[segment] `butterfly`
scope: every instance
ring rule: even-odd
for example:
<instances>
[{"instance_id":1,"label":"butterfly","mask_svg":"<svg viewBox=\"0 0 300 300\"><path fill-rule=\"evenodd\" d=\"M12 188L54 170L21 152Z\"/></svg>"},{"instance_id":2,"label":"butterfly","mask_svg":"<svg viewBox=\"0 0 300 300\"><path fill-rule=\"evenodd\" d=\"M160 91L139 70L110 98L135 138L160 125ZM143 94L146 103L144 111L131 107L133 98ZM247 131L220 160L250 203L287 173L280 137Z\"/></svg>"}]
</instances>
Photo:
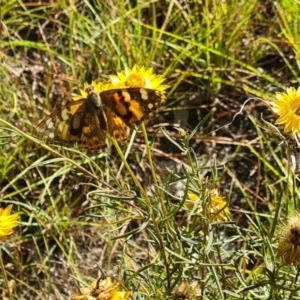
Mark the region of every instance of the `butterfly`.
<instances>
[{"instance_id":1,"label":"butterfly","mask_svg":"<svg viewBox=\"0 0 300 300\"><path fill-rule=\"evenodd\" d=\"M107 134L116 139L118 143L124 144L128 138L127 126L132 127L138 124L145 119L150 118L159 108L164 97L161 91L141 88L124 88L107 90L97 94L92 86L87 86L86 91L87 97L72 102L61 109L55 111L47 117L37 126L36 131L38 137L52 143L69 146L78 145L79 149L88 152L93 152L106 146L106 136Z\"/></svg>"}]
</instances>

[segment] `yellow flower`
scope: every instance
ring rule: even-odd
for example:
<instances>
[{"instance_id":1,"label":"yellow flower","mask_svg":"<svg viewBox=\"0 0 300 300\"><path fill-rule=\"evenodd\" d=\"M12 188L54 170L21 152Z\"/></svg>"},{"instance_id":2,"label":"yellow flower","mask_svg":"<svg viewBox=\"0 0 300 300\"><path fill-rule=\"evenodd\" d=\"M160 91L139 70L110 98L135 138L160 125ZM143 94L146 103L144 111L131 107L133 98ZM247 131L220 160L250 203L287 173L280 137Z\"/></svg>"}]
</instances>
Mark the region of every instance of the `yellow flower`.
<instances>
[{"instance_id":1,"label":"yellow flower","mask_svg":"<svg viewBox=\"0 0 300 300\"><path fill-rule=\"evenodd\" d=\"M81 295L76 296L72 296L71 300L125 300L129 298L130 294L130 292L126 291L119 291L120 283L118 282L112 282L111 277L107 277L106 279L102 280L96 280L91 283L89 287L80 288Z\"/></svg>"},{"instance_id":2,"label":"yellow flower","mask_svg":"<svg viewBox=\"0 0 300 300\"><path fill-rule=\"evenodd\" d=\"M110 75L111 82L116 84L121 83L128 87L132 87L154 89L163 92L170 86L162 84L165 79L163 76L153 74L153 68L144 69L146 68L144 66L140 67L138 65L134 65L133 69L127 68L116 75Z\"/></svg>"},{"instance_id":3,"label":"yellow flower","mask_svg":"<svg viewBox=\"0 0 300 300\"><path fill-rule=\"evenodd\" d=\"M225 198L220 196L217 190L218 189L212 189L211 191L207 191L205 195L209 197L209 200L206 206L206 215L210 220L215 221L227 221L227 216L229 216L230 212L227 206L227 204L223 199ZM195 211L199 214L203 214L203 203L198 195L192 191L188 191L188 198L185 204L186 207L191 210L195 208L196 205L196 207Z\"/></svg>"},{"instance_id":4,"label":"yellow flower","mask_svg":"<svg viewBox=\"0 0 300 300\"><path fill-rule=\"evenodd\" d=\"M276 253L277 256L282 256L286 265L292 264L300 270L300 214L296 212L296 214L290 217L286 225L282 228L278 235L279 235L279 239L277 248Z\"/></svg>"},{"instance_id":5,"label":"yellow flower","mask_svg":"<svg viewBox=\"0 0 300 300\"><path fill-rule=\"evenodd\" d=\"M227 204L224 200L223 201L224 197L221 197L216 189L214 189L210 191L210 202L208 206L207 207L207 214L209 218L210 219L216 221L227 221L227 216L231 214L228 208Z\"/></svg>"},{"instance_id":6,"label":"yellow flower","mask_svg":"<svg viewBox=\"0 0 300 300\"><path fill-rule=\"evenodd\" d=\"M186 201L185 202L185 206L190 210L192 210L196 204L196 201L199 200L200 200L199 195L190 190L188 192L188 197Z\"/></svg>"},{"instance_id":7,"label":"yellow flower","mask_svg":"<svg viewBox=\"0 0 300 300\"><path fill-rule=\"evenodd\" d=\"M284 125L284 133L291 132L295 133L300 137L300 87L296 90L297 89L290 87L292 88L287 88L286 93L276 93L276 99L271 103L273 111L279 116L275 124Z\"/></svg>"},{"instance_id":8,"label":"yellow flower","mask_svg":"<svg viewBox=\"0 0 300 300\"><path fill-rule=\"evenodd\" d=\"M200 299L201 295L202 295L200 287L198 283L199 282L193 281L190 285L186 280L182 280L178 287L175 290L174 299L178 299L195 300Z\"/></svg>"},{"instance_id":9,"label":"yellow flower","mask_svg":"<svg viewBox=\"0 0 300 300\"><path fill-rule=\"evenodd\" d=\"M17 226L17 222L19 218L19 213L15 213L11 215L10 214L12 209L12 205L8 205L3 211L3 208L0 208L0 241L6 241L7 237L7 235L9 235L13 233L13 228Z\"/></svg>"}]
</instances>

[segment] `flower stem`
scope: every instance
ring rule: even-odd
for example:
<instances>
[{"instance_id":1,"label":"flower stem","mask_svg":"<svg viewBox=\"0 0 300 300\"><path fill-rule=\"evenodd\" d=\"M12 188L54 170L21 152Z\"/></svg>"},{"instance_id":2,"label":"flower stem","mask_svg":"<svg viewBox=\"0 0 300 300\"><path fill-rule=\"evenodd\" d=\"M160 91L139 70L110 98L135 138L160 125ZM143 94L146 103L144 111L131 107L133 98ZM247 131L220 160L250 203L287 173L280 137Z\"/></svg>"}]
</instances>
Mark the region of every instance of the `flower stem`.
<instances>
[{"instance_id":1,"label":"flower stem","mask_svg":"<svg viewBox=\"0 0 300 300\"><path fill-rule=\"evenodd\" d=\"M0 246L0 266L3 276L4 286L6 287L7 291L7 295L9 300L11 299L11 295L8 281L6 274L6 271L3 263L2 256L2 251Z\"/></svg>"}]
</instances>

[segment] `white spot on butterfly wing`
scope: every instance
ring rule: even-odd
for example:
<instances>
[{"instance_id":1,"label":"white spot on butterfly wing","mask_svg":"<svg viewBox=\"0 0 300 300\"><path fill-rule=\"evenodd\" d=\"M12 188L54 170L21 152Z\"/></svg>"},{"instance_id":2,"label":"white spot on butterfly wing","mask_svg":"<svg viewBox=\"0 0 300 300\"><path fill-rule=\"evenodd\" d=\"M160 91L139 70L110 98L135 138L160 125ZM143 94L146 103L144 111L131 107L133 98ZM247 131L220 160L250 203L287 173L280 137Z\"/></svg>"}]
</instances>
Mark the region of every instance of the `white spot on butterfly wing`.
<instances>
[{"instance_id":1,"label":"white spot on butterfly wing","mask_svg":"<svg viewBox=\"0 0 300 300\"><path fill-rule=\"evenodd\" d=\"M148 92L144 89L140 89L141 98L146 101L147 99L148 101Z\"/></svg>"},{"instance_id":2,"label":"white spot on butterfly wing","mask_svg":"<svg viewBox=\"0 0 300 300\"><path fill-rule=\"evenodd\" d=\"M49 118L46 122L46 126L48 129L52 129L54 126L54 124L52 120L50 119Z\"/></svg>"}]
</instances>

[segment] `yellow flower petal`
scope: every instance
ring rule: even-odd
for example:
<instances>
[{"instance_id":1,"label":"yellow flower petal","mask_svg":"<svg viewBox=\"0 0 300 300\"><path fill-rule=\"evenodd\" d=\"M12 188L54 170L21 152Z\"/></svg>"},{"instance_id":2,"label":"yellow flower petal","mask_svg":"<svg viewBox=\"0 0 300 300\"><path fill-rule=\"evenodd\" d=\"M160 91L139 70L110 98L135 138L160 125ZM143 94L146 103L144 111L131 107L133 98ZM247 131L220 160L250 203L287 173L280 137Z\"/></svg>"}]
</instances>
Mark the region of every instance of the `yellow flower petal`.
<instances>
[{"instance_id":1,"label":"yellow flower petal","mask_svg":"<svg viewBox=\"0 0 300 300\"><path fill-rule=\"evenodd\" d=\"M210 203L207 207L207 214L209 218L215 221L227 221L227 216L231 214L227 206L227 204L224 200L223 201L224 197L221 197L216 189L214 189L210 191Z\"/></svg>"},{"instance_id":2,"label":"yellow flower petal","mask_svg":"<svg viewBox=\"0 0 300 300\"><path fill-rule=\"evenodd\" d=\"M72 96L72 99L75 101L80 100L84 98L88 98L86 97L88 96L85 90L85 88L83 89L79 89L80 93L80 95L76 95Z\"/></svg>"},{"instance_id":3,"label":"yellow flower petal","mask_svg":"<svg viewBox=\"0 0 300 300\"><path fill-rule=\"evenodd\" d=\"M184 204L189 210L192 210L194 208L195 202L199 199L199 195L197 195L197 194L190 190L188 192L188 197Z\"/></svg>"},{"instance_id":4,"label":"yellow flower petal","mask_svg":"<svg viewBox=\"0 0 300 300\"><path fill-rule=\"evenodd\" d=\"M286 89L286 93L276 93L276 98L271 104L273 112L278 115L278 119L276 120L275 124L282 125L284 126L284 132L286 133L291 132L296 134L300 137L300 85L297 90L291 87Z\"/></svg>"},{"instance_id":5,"label":"yellow flower petal","mask_svg":"<svg viewBox=\"0 0 300 300\"><path fill-rule=\"evenodd\" d=\"M0 208L0 241L6 241L7 235L9 235L13 233L13 228L17 226L17 222L19 218L19 213L15 213L11 215L10 216L12 209L12 205L8 205L3 211L3 208Z\"/></svg>"}]
</instances>

